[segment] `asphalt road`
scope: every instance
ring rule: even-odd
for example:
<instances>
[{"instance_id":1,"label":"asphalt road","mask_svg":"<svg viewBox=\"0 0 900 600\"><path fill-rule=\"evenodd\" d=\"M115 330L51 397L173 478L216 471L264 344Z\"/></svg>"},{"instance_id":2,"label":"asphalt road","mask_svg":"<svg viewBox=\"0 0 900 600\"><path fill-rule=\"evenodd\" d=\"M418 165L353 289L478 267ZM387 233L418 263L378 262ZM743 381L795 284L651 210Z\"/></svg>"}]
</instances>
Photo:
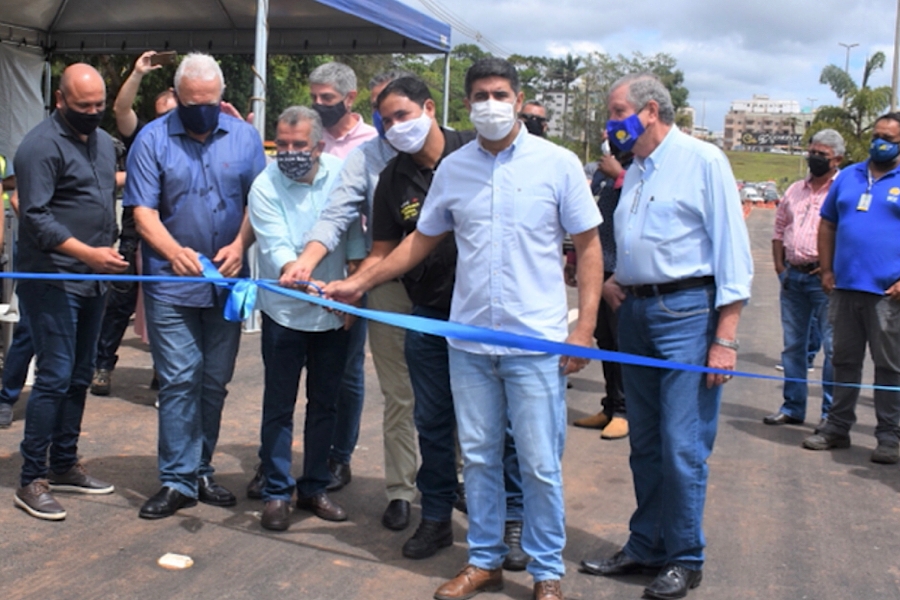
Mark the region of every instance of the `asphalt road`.
<instances>
[{"instance_id":1,"label":"asphalt road","mask_svg":"<svg viewBox=\"0 0 900 600\"><path fill-rule=\"evenodd\" d=\"M223 420L222 433L215 461L218 481L239 494L237 507L221 508L200 505L158 522L138 519L138 506L158 489L155 452L157 420L149 385L151 360L145 347L129 332L113 380L113 397L89 397L80 449L90 472L117 485L115 494L104 496L57 495L69 513L64 522L40 522L12 506L18 478L24 402L20 401L12 428L0 432L0 505L0 598L125 598L130 599L191 598L424 599L466 563L465 515L454 514L455 545L424 561L404 560L399 551L420 516L415 506L411 530L398 533L383 529L379 519L385 506L380 425L383 402L370 360L366 361L367 397L360 443L353 460L353 482L334 496L351 515L347 523L326 523L306 513L293 513L290 531L278 534L263 531L259 524L260 502L244 499L243 490L256 462L262 386L259 335L246 334ZM689 596L698 599L826 600L900 598L900 509L895 495L900 489L900 469L868 462L875 444L871 392L863 391L851 449L816 453L799 448L817 420L820 390L814 386L807 425L772 428L760 420L780 405L781 387L778 382L735 378L725 390L717 444L710 462L710 482L705 524L708 543L704 583ZM565 555L568 573L562 584L567 598L639 598L650 577L599 578L577 573L577 564L587 552L615 552L627 539L627 523L634 506L626 440L603 441L597 432L570 428L564 462L568 539ZM753 297L741 320L739 370L774 375L781 348L776 282L769 252L773 211L755 210L748 218L756 264ZM568 399L570 420L598 411L603 389L601 365L593 364L573 379ZM531 598L531 579L526 573L507 574L505 591L478 598ZM168 551L192 556L195 566L183 571L162 570L155 561ZM295 446L295 465L301 464L302 446ZM302 402L296 420L303 422Z\"/></svg>"}]
</instances>

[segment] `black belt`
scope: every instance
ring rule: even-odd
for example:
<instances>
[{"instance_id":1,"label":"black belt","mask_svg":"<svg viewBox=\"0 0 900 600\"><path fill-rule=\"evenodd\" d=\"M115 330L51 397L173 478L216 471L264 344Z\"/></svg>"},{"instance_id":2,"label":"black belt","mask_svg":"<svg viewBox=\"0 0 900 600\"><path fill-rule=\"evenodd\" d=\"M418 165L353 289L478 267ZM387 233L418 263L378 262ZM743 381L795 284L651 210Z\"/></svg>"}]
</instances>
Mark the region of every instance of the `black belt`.
<instances>
[{"instance_id":1,"label":"black belt","mask_svg":"<svg viewBox=\"0 0 900 600\"><path fill-rule=\"evenodd\" d=\"M713 276L702 276L700 277L689 278L667 283L630 286L625 286L625 290L632 295L638 298L645 298L673 293L679 291L715 284L715 280Z\"/></svg>"},{"instance_id":2,"label":"black belt","mask_svg":"<svg viewBox=\"0 0 900 600\"><path fill-rule=\"evenodd\" d=\"M789 264L789 267L792 269L802 273L808 274L820 267L819 262L813 262L799 265Z\"/></svg>"}]
</instances>

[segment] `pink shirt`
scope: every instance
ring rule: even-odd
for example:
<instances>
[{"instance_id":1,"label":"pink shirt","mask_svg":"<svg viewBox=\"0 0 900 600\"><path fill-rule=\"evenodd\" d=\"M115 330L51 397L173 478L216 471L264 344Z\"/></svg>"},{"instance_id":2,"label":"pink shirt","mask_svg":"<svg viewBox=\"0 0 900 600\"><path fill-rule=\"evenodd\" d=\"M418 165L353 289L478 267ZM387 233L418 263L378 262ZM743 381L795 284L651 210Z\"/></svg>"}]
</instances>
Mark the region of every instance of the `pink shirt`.
<instances>
[{"instance_id":1,"label":"pink shirt","mask_svg":"<svg viewBox=\"0 0 900 600\"><path fill-rule=\"evenodd\" d=\"M356 125L342 137L338 138L333 137L327 130L323 130L323 139L325 143L324 152L342 159L345 159L352 150L364 142L378 136L377 130L372 126L365 123L361 115L357 113L352 113L357 120Z\"/></svg>"},{"instance_id":2,"label":"pink shirt","mask_svg":"<svg viewBox=\"0 0 900 600\"><path fill-rule=\"evenodd\" d=\"M810 176L804 179L796 182L789 187L777 209L773 239L782 241L785 249L785 258L788 263L798 265L818 262L817 236L820 217L820 208L834 180L834 176L816 192L810 185Z\"/></svg>"}]
</instances>

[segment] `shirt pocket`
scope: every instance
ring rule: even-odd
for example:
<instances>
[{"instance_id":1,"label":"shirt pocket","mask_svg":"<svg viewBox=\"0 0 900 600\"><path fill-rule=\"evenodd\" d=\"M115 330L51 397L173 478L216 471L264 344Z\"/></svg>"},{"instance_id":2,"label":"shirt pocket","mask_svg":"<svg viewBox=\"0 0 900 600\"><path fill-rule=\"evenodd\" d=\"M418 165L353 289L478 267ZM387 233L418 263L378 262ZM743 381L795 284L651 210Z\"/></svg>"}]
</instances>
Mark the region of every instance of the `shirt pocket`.
<instances>
[{"instance_id":1,"label":"shirt pocket","mask_svg":"<svg viewBox=\"0 0 900 600\"><path fill-rule=\"evenodd\" d=\"M678 213L677 200L660 200L650 199L646 208L641 227L641 237L648 240L658 242L673 238L673 230L678 228L680 224L677 218Z\"/></svg>"}]
</instances>

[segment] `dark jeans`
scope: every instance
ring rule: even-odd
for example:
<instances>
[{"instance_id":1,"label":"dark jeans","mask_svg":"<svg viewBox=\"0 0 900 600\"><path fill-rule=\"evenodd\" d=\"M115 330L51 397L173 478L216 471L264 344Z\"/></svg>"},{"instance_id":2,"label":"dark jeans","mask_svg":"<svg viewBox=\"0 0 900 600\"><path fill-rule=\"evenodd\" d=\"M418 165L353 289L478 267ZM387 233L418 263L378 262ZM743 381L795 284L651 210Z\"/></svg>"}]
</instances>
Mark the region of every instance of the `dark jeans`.
<instances>
[{"instance_id":1,"label":"dark jeans","mask_svg":"<svg viewBox=\"0 0 900 600\"><path fill-rule=\"evenodd\" d=\"M27 377L29 365L34 355L34 349L25 304L20 301L19 306L19 321L15 326L11 343L6 352L2 376L2 389L0 389L0 403L12 405L16 403L25 384Z\"/></svg>"},{"instance_id":2,"label":"dark jeans","mask_svg":"<svg viewBox=\"0 0 900 600\"><path fill-rule=\"evenodd\" d=\"M889 297L863 292L835 290L829 299L829 316L833 329L833 363L835 383L861 384L862 370L867 342L875 367L875 386L900 386L900 304ZM880 443L896 446L900 441L900 392L874 389L874 405L877 422L875 436ZM828 421L822 432L846 436L856 420L855 409L860 392L859 388L835 385L833 403L828 414Z\"/></svg>"},{"instance_id":3,"label":"dark jeans","mask_svg":"<svg viewBox=\"0 0 900 600\"><path fill-rule=\"evenodd\" d=\"M357 319L349 330L346 365L344 369L340 391L337 401L337 416L330 454L332 460L345 464L349 464L358 440L365 393L364 370L367 323L366 319Z\"/></svg>"},{"instance_id":4,"label":"dark jeans","mask_svg":"<svg viewBox=\"0 0 900 600\"><path fill-rule=\"evenodd\" d=\"M625 415L626 409L621 364L616 362L601 361L606 387L606 395L602 401L603 412L609 417ZM597 323L594 334L599 349L610 351L618 351L618 315L606 301L601 299L598 309ZM604 280L608 279L613 273L604 273Z\"/></svg>"},{"instance_id":5,"label":"dark jeans","mask_svg":"<svg viewBox=\"0 0 900 600\"><path fill-rule=\"evenodd\" d=\"M298 495L311 496L324 491L331 478L327 462L336 420L336 407L346 355L349 333L342 329L320 332L297 331L280 325L263 313L262 336L262 353L265 369L260 457L266 482L263 492L263 499L290 501L295 483L291 475L293 431L293 417L302 369L306 367L307 404L304 430L303 475L296 483Z\"/></svg>"},{"instance_id":6,"label":"dark jeans","mask_svg":"<svg viewBox=\"0 0 900 600\"><path fill-rule=\"evenodd\" d=\"M408 330L406 334L405 353L415 400L414 409L414 419L418 435L421 463L416 479L416 484L421 493L422 517L429 520L444 521L450 520L456 496L457 479L456 472L456 421L450 381L447 345L445 338ZM443 320L449 319L446 313L424 307L414 306L413 315Z\"/></svg>"},{"instance_id":7,"label":"dark jeans","mask_svg":"<svg viewBox=\"0 0 900 600\"><path fill-rule=\"evenodd\" d=\"M96 369L114 370L118 359L117 351L127 328L131 316L134 312L137 300L139 287L136 283L121 282L110 286L100 334L97 346Z\"/></svg>"},{"instance_id":8,"label":"dark jeans","mask_svg":"<svg viewBox=\"0 0 900 600\"><path fill-rule=\"evenodd\" d=\"M59 287L39 281L24 281L19 284L18 292L22 303L28 306L28 324L31 331L37 363L36 379L27 405L24 438L20 446L23 460L20 484L24 487L36 479L47 477L49 448L49 467L56 473L67 472L78 460L77 449L85 403L86 391L92 377L94 359L105 299L103 295L88 297L67 293Z\"/></svg>"},{"instance_id":9,"label":"dark jeans","mask_svg":"<svg viewBox=\"0 0 900 600\"><path fill-rule=\"evenodd\" d=\"M445 338L408 330L406 334L405 353L415 398L414 413L421 457L421 465L416 478L416 484L422 495L422 515L425 519L443 521L450 520L457 487L455 450L456 422L450 380L447 344ZM503 460L507 510L507 520L522 520L523 508L522 483L514 442L508 422ZM447 321L448 314L427 307L415 306L412 314Z\"/></svg>"}]
</instances>

